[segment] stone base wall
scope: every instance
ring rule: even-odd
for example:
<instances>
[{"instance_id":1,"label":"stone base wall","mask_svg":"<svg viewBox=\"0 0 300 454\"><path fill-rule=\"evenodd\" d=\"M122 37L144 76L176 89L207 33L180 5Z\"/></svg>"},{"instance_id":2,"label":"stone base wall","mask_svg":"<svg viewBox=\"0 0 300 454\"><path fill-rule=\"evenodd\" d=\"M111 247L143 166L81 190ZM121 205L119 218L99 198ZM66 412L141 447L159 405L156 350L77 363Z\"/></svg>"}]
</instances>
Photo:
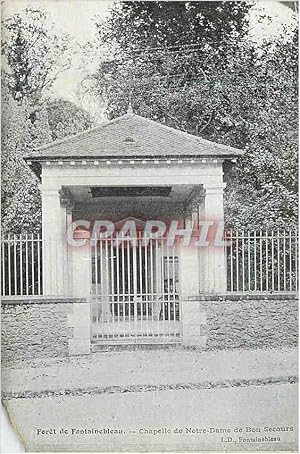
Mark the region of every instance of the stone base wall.
<instances>
[{"instance_id":1,"label":"stone base wall","mask_svg":"<svg viewBox=\"0 0 300 454\"><path fill-rule=\"evenodd\" d=\"M202 325L202 335L206 334L206 342L205 349L213 350L222 349L245 348L276 348L297 346L298 340L298 301L296 295L292 297L285 295L275 297L271 295L267 297L256 295L257 296L239 298L227 296L222 300L211 299L210 301L198 301L201 308L206 315L206 325Z\"/></svg>"},{"instance_id":2,"label":"stone base wall","mask_svg":"<svg viewBox=\"0 0 300 454\"><path fill-rule=\"evenodd\" d=\"M71 317L74 311L74 301L70 301L63 299L59 300L35 299L27 299L21 300L2 300L1 309L1 357L3 365L9 362L23 361L48 357L59 357L69 355L69 343L74 337L74 328L69 327L68 319Z\"/></svg>"},{"instance_id":3,"label":"stone base wall","mask_svg":"<svg viewBox=\"0 0 300 454\"><path fill-rule=\"evenodd\" d=\"M183 344L206 350L213 350L243 348L276 348L297 346L298 338L298 301L296 295L245 295L227 294L225 295L203 295L182 302L185 307L182 312ZM2 333L2 360L3 364L47 357L57 357L80 354L87 354L91 352L90 335L90 319L89 304L86 300L72 299L42 300L25 298L21 300L8 300L2 301L1 329Z\"/></svg>"}]
</instances>

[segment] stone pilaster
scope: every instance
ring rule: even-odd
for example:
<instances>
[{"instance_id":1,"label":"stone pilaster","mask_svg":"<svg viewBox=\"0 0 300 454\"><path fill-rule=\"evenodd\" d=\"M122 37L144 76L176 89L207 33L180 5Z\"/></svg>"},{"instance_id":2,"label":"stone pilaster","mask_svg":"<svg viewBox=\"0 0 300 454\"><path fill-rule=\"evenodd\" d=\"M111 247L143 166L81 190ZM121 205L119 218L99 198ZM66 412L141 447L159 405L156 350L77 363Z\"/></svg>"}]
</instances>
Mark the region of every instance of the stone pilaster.
<instances>
[{"instance_id":1,"label":"stone pilaster","mask_svg":"<svg viewBox=\"0 0 300 454\"><path fill-rule=\"evenodd\" d=\"M224 217L223 192L226 185L224 182L216 185L204 185L205 193L204 220L212 222L214 224L210 227L208 240L209 244L205 249L203 256L203 269L205 270L203 276L203 285L202 290L205 292L222 292L226 291L226 253L224 245L219 241L219 237L224 227Z\"/></svg>"},{"instance_id":2,"label":"stone pilaster","mask_svg":"<svg viewBox=\"0 0 300 454\"><path fill-rule=\"evenodd\" d=\"M43 294L47 296L68 296L67 244L66 237L66 224L67 220L65 207L61 206L59 191L54 189L42 189L42 218L43 258Z\"/></svg>"}]
</instances>

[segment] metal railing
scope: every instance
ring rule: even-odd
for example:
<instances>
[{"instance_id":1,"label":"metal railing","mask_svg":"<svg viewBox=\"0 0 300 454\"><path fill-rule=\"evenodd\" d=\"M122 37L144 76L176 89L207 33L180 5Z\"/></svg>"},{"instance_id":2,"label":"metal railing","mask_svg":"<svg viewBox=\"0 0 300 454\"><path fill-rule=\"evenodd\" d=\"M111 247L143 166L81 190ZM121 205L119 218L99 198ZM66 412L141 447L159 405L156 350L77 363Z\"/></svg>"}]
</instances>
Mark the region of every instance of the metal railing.
<instances>
[{"instance_id":1,"label":"metal railing","mask_svg":"<svg viewBox=\"0 0 300 454\"><path fill-rule=\"evenodd\" d=\"M180 341L180 307L178 271L178 252L174 246L168 246L165 238L143 240L142 236L138 234L136 238L121 237L117 234L111 238L91 240L92 280L91 311L92 321L92 339L96 341L108 342L112 340L132 343L137 342L157 341L171 343Z\"/></svg>"},{"instance_id":2,"label":"metal railing","mask_svg":"<svg viewBox=\"0 0 300 454\"><path fill-rule=\"evenodd\" d=\"M298 291L298 236L296 231L258 231L250 232L227 230L224 235L228 243L225 249L227 265L227 292L263 292ZM21 235L10 235L2 237L1 246L1 296L43 296L43 249L47 250L47 257L52 261L62 260L62 256L59 252L63 246L60 242L45 242L40 235L25 234ZM155 293L152 275L157 274L157 269L153 270L156 247L146 252L138 248L135 253L138 258L134 260L121 249L106 252L116 258L110 264L120 275L115 275L111 284L114 290L107 293L112 295L119 294L119 300L122 300L123 287L127 285L129 294L133 287L133 274L137 273L137 293ZM162 284L165 293L177 293L176 285L178 278L180 257L171 252L169 264L167 251L165 247L166 256L160 265L160 279L166 276ZM93 293L93 287L99 283L99 271L101 267L101 247L105 250L108 246L99 244L97 248L91 251L91 272L92 276L91 293ZM56 274L58 266L48 267L49 271L48 281L53 282L53 286L47 294L57 294L55 286L60 278ZM124 285L125 271L122 275L122 262L125 258L130 263L126 270L127 281ZM64 272L67 273L68 263L63 263ZM145 289L141 291L138 285L144 285ZM128 306L129 302L125 299L124 304Z\"/></svg>"},{"instance_id":3,"label":"metal railing","mask_svg":"<svg viewBox=\"0 0 300 454\"><path fill-rule=\"evenodd\" d=\"M19 296L42 295L42 290L43 286L42 279L42 255L43 241L39 234L25 234L21 235L8 235L2 238L1 245L1 282L2 296Z\"/></svg>"},{"instance_id":4,"label":"metal railing","mask_svg":"<svg viewBox=\"0 0 300 454\"><path fill-rule=\"evenodd\" d=\"M225 238L228 242L227 251L227 290L232 292L237 291L245 292L248 291L266 292L283 291L298 291L298 238L297 231L256 231L250 232L230 230L225 232Z\"/></svg>"}]
</instances>

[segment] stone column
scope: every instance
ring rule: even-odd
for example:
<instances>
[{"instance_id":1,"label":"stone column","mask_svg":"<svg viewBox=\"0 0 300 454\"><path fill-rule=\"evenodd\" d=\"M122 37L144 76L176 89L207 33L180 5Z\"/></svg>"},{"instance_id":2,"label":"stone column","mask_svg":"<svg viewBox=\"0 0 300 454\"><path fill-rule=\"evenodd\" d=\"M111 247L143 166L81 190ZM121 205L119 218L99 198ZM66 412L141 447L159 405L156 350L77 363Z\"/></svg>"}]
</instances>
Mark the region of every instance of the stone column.
<instances>
[{"instance_id":1,"label":"stone column","mask_svg":"<svg viewBox=\"0 0 300 454\"><path fill-rule=\"evenodd\" d=\"M59 189L42 189L42 223L43 253L43 294L49 296L67 296L68 287L67 254L66 231L66 208L62 206L61 207Z\"/></svg>"},{"instance_id":2,"label":"stone column","mask_svg":"<svg viewBox=\"0 0 300 454\"><path fill-rule=\"evenodd\" d=\"M204 273L203 274L203 292L213 292L217 293L226 291L227 286L226 279L226 253L224 245L220 241L220 233L222 232L224 225L224 216L223 193L226 183L221 183L214 185L204 185L205 192L204 219L213 223L209 230L208 240L209 244L205 249L203 256Z\"/></svg>"},{"instance_id":3,"label":"stone column","mask_svg":"<svg viewBox=\"0 0 300 454\"><path fill-rule=\"evenodd\" d=\"M91 259L90 236L90 232L83 230L77 230L74 233L74 239L83 243L77 246L73 246L70 248L72 252L72 295L76 298L83 298L90 299L92 282L91 275Z\"/></svg>"},{"instance_id":4,"label":"stone column","mask_svg":"<svg viewBox=\"0 0 300 454\"><path fill-rule=\"evenodd\" d=\"M180 261L181 287L181 292L184 299L199 294L199 271L198 252L198 248L194 246L195 237L194 236L194 226L196 222L195 214L195 207L191 204L189 207L186 217L184 221L184 226L177 229L182 232L180 239L179 235ZM189 244L187 245L184 244L184 232L189 232L191 228L193 229L191 233Z\"/></svg>"},{"instance_id":5,"label":"stone column","mask_svg":"<svg viewBox=\"0 0 300 454\"><path fill-rule=\"evenodd\" d=\"M66 260L67 282L67 295L71 296L73 292L73 280L72 259L72 247L67 240L66 249ZM71 225L73 220L73 205L72 207L68 206L70 207L66 207L66 231L68 231L68 228L72 226Z\"/></svg>"},{"instance_id":6,"label":"stone column","mask_svg":"<svg viewBox=\"0 0 300 454\"><path fill-rule=\"evenodd\" d=\"M192 236L190 246L184 246L181 241L180 258L181 296L181 316L183 343L184 345L205 347L206 337L202 326L206 323L205 314L201 308L199 300L200 285L199 274L200 276L199 263L199 248L194 244L198 237L196 234L196 237ZM193 221L195 226L198 220L197 205L192 207L192 208L188 221Z\"/></svg>"},{"instance_id":7,"label":"stone column","mask_svg":"<svg viewBox=\"0 0 300 454\"><path fill-rule=\"evenodd\" d=\"M91 303L90 299L91 289L91 265L90 242L90 236L89 232L82 230L77 230L74 234L74 239L79 241L83 244L76 246L74 245L70 247L72 260L72 296L77 299L81 299L81 302L73 302L73 313L68 316L68 327L73 330L73 336L69 340L69 352L71 355L90 354L91 342Z\"/></svg>"},{"instance_id":8,"label":"stone column","mask_svg":"<svg viewBox=\"0 0 300 454\"><path fill-rule=\"evenodd\" d=\"M196 228L195 231L197 237L194 242L199 243L199 236L200 232L199 227L199 223L204 217L205 197L202 186L197 197L194 206L194 216ZM203 286L205 271L205 252L204 248L197 244L198 264L199 293L203 293Z\"/></svg>"},{"instance_id":9,"label":"stone column","mask_svg":"<svg viewBox=\"0 0 300 454\"><path fill-rule=\"evenodd\" d=\"M91 350L91 327L90 306L90 302L73 302L73 309L72 313L67 315L67 324L68 328L72 331L72 335L68 340L69 355L89 354Z\"/></svg>"}]
</instances>

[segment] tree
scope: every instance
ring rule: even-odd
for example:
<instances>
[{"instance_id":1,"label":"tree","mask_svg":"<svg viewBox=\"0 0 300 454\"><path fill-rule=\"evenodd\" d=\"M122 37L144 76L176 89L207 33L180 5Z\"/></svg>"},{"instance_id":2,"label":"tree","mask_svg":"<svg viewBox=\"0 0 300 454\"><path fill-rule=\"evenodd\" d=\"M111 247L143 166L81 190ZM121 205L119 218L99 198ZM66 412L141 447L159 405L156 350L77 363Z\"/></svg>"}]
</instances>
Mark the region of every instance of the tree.
<instances>
[{"instance_id":1,"label":"tree","mask_svg":"<svg viewBox=\"0 0 300 454\"><path fill-rule=\"evenodd\" d=\"M91 88L108 102L108 117L115 117L126 110L130 93L132 91L137 111L162 117L168 112L170 106L163 110L164 102L159 101L165 92L184 91L186 85L208 77L210 64L225 65L232 46L236 45L237 35L241 38L246 34L248 22L246 14L250 6L245 2L123 2L116 4L106 22L96 24L99 34L100 45L109 50L108 56L100 61L98 71L90 78L94 84ZM181 129L192 128L191 117L182 122L181 115L174 115L175 101L166 122L176 123ZM192 122L198 127L199 118L195 118ZM207 114L203 112L204 124L207 120Z\"/></svg>"},{"instance_id":2,"label":"tree","mask_svg":"<svg viewBox=\"0 0 300 454\"><path fill-rule=\"evenodd\" d=\"M208 44L213 48L217 48L229 38L237 35L244 36L247 30L248 21L247 14L250 8L250 2L201 2L173 1L169 2L159 1L146 1L134 2L127 1L115 4L108 19L103 23L96 23L101 41L105 44L115 43L121 51L137 51L151 47L171 47L180 49L190 44L198 44L204 48Z\"/></svg>"},{"instance_id":3,"label":"tree","mask_svg":"<svg viewBox=\"0 0 300 454\"><path fill-rule=\"evenodd\" d=\"M92 126L92 120L87 112L68 101L61 99L52 100L44 96L56 79L59 73L68 68L70 61L68 57L69 39L65 36L57 36L53 31L53 25L45 13L28 7L23 14L16 14L4 22L4 37L2 51L5 58L4 76L2 82L2 202L1 206L2 214L2 228L4 233L38 232L41 227L41 198L39 182L22 158L28 150L35 148L62 137L80 132Z\"/></svg>"},{"instance_id":4,"label":"tree","mask_svg":"<svg viewBox=\"0 0 300 454\"><path fill-rule=\"evenodd\" d=\"M46 99L44 102L44 109L46 110L49 124L51 131L52 140L56 140L68 136L82 132L87 129L88 129L94 125L94 121L89 113L80 107L70 101L60 98L56 99Z\"/></svg>"},{"instance_id":5,"label":"tree","mask_svg":"<svg viewBox=\"0 0 300 454\"><path fill-rule=\"evenodd\" d=\"M31 106L36 106L45 92L50 89L59 74L69 68L71 60L69 50L70 46L69 37L66 35L62 36L55 33L50 19L46 13L38 9L30 8L26 8L23 13L13 15L4 21L3 27L2 54L4 59L3 70L3 83L7 88L15 100L20 103L26 99Z\"/></svg>"},{"instance_id":6,"label":"tree","mask_svg":"<svg viewBox=\"0 0 300 454\"><path fill-rule=\"evenodd\" d=\"M2 223L2 230L4 234L30 232L34 233L39 231L41 226L41 203L39 182L22 158L31 146L41 144L41 139L47 141L49 138L50 131L46 129L42 118L39 122L39 118L33 126L28 117L28 107L20 106L11 96L7 91L2 90L2 147L1 160L2 182L1 201Z\"/></svg>"},{"instance_id":7,"label":"tree","mask_svg":"<svg viewBox=\"0 0 300 454\"><path fill-rule=\"evenodd\" d=\"M249 111L247 117L244 116L246 141L244 142L245 154L227 174L228 190L226 194L226 211L228 223L234 226L246 228L292 228L297 224L298 214L298 121L297 106L298 100L297 83L298 34L296 28L288 41L282 36L275 42L266 44L259 49L259 55L256 56L255 65L251 72L245 68L246 82L239 87L237 95L241 101L240 109L241 113Z\"/></svg>"},{"instance_id":8,"label":"tree","mask_svg":"<svg viewBox=\"0 0 300 454\"><path fill-rule=\"evenodd\" d=\"M29 119L31 108L25 104L19 105L6 90L3 90L2 99L2 191L1 204L3 233L21 233L25 232L34 233L39 232L41 227L41 202L40 183L36 177L22 158L30 149L35 148L68 135L75 134L88 128L92 125L92 120L86 112L69 102L61 99L44 101L43 108L36 111L36 119L33 125Z\"/></svg>"},{"instance_id":9,"label":"tree","mask_svg":"<svg viewBox=\"0 0 300 454\"><path fill-rule=\"evenodd\" d=\"M94 83L91 89L105 97L108 104L108 115L112 118L125 112L131 95L135 112L210 140L245 149L245 153L236 166L227 170L228 185L225 202L227 225L246 228L287 227L296 222L297 214L296 208L297 154L296 138L297 132L297 38L282 36L274 42L264 42L260 46L247 39L247 19L243 15L247 8L241 1L232 6L228 2L227 11L222 3L209 2L212 10L222 9L223 15L218 16L215 24L211 23L213 14L205 21L197 7L190 9L187 3L181 1L179 8L188 10L190 15L195 15L194 20L184 18L183 23L188 25L187 29L177 28L176 22L181 22L182 16L164 14L164 8L160 2L141 2L132 6L126 2L117 6L108 20L99 30L101 40L109 50L93 77ZM184 47L184 39L191 36L196 28L193 39L197 45L187 40L191 46ZM226 14L239 17L237 21L233 19L229 29ZM201 17L202 29L193 25ZM155 9L156 17L149 13L149 8ZM242 8L238 15L235 8ZM165 48L162 44L173 44ZM116 28L119 23L122 30Z\"/></svg>"}]
</instances>

